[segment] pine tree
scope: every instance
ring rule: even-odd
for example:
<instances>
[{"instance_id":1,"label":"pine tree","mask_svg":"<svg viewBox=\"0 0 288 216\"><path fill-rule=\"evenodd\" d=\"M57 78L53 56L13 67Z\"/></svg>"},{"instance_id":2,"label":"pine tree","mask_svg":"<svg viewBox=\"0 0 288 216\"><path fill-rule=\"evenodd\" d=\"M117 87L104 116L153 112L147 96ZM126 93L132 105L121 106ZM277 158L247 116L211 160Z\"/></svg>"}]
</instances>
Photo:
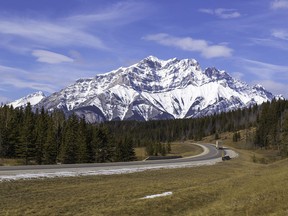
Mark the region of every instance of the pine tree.
<instances>
[{"instance_id":1,"label":"pine tree","mask_svg":"<svg viewBox=\"0 0 288 216\"><path fill-rule=\"evenodd\" d=\"M73 114L68 118L64 131L63 138L63 142L61 146L60 158L61 158L62 163L70 164L75 163L77 163L79 158L78 159L79 151L79 147L77 144L78 121L77 115Z\"/></svg>"},{"instance_id":2,"label":"pine tree","mask_svg":"<svg viewBox=\"0 0 288 216\"><path fill-rule=\"evenodd\" d=\"M154 148L154 147L151 141L147 141L146 146L145 144L145 149L147 156L151 156L155 154L154 151L155 153Z\"/></svg>"},{"instance_id":3,"label":"pine tree","mask_svg":"<svg viewBox=\"0 0 288 216\"><path fill-rule=\"evenodd\" d=\"M94 126L88 124L86 133L87 151L87 161L88 163L92 163L96 162L96 156L97 138L97 127L93 125Z\"/></svg>"},{"instance_id":4,"label":"pine tree","mask_svg":"<svg viewBox=\"0 0 288 216\"><path fill-rule=\"evenodd\" d=\"M288 156L288 112L285 112L284 114L284 118L283 123L282 130L281 147L281 154L286 157Z\"/></svg>"},{"instance_id":5,"label":"pine tree","mask_svg":"<svg viewBox=\"0 0 288 216\"><path fill-rule=\"evenodd\" d=\"M167 152L168 154L171 153L172 149L171 147L171 143L169 141L167 144Z\"/></svg>"},{"instance_id":6,"label":"pine tree","mask_svg":"<svg viewBox=\"0 0 288 216\"><path fill-rule=\"evenodd\" d=\"M167 148L166 145L162 144L161 147L161 154L162 156L166 156L167 152Z\"/></svg>"},{"instance_id":7,"label":"pine tree","mask_svg":"<svg viewBox=\"0 0 288 216\"><path fill-rule=\"evenodd\" d=\"M55 164L57 161L57 147L56 134L53 123L52 118L50 118L47 123L47 128L48 128L47 132L47 136L44 145L44 163L47 164Z\"/></svg>"},{"instance_id":8,"label":"pine tree","mask_svg":"<svg viewBox=\"0 0 288 216\"><path fill-rule=\"evenodd\" d=\"M116 159L113 159L117 162L119 162L123 160L122 153L123 144L121 139L116 142L115 151L114 158Z\"/></svg>"},{"instance_id":9,"label":"pine tree","mask_svg":"<svg viewBox=\"0 0 288 216\"><path fill-rule=\"evenodd\" d=\"M233 135L233 142L238 142L239 141L241 137L240 132L234 132Z\"/></svg>"},{"instance_id":10,"label":"pine tree","mask_svg":"<svg viewBox=\"0 0 288 216\"><path fill-rule=\"evenodd\" d=\"M1 121L0 128L0 157L6 157L11 158L16 157L15 147L16 145L19 141L19 131L20 119L21 121L20 115L18 118L18 110L14 110L13 107L9 107L5 105L0 111L0 123Z\"/></svg>"},{"instance_id":11,"label":"pine tree","mask_svg":"<svg viewBox=\"0 0 288 216\"><path fill-rule=\"evenodd\" d=\"M35 123L34 119L34 115L31 108L31 105L28 103L24 111L23 121L21 126L19 143L16 147L17 156L24 159L24 164L28 164L35 159L35 147L34 128Z\"/></svg>"},{"instance_id":12,"label":"pine tree","mask_svg":"<svg viewBox=\"0 0 288 216\"><path fill-rule=\"evenodd\" d=\"M102 126L103 127L99 127L97 131L96 142L96 162L100 162L100 163L112 161L113 157L113 146L111 142L111 138L109 134L108 130L106 127Z\"/></svg>"},{"instance_id":13,"label":"pine tree","mask_svg":"<svg viewBox=\"0 0 288 216\"><path fill-rule=\"evenodd\" d=\"M131 161L135 160L135 153L133 145L133 140L130 138L126 136L124 140L124 142L121 149L121 157L122 157L121 161Z\"/></svg>"},{"instance_id":14,"label":"pine tree","mask_svg":"<svg viewBox=\"0 0 288 216\"><path fill-rule=\"evenodd\" d=\"M36 160L37 164L41 164L43 163L44 155L44 145L46 141L47 137L48 124L47 126L49 116L48 115L45 111L43 107L42 106L41 112L39 115L37 111L36 114L36 118L35 135L36 139L35 148Z\"/></svg>"},{"instance_id":15,"label":"pine tree","mask_svg":"<svg viewBox=\"0 0 288 216\"><path fill-rule=\"evenodd\" d=\"M85 119L81 119L78 127L77 134L77 145L79 150L78 161L80 163L87 163L88 161L87 144L86 138L87 134L87 131Z\"/></svg>"}]
</instances>

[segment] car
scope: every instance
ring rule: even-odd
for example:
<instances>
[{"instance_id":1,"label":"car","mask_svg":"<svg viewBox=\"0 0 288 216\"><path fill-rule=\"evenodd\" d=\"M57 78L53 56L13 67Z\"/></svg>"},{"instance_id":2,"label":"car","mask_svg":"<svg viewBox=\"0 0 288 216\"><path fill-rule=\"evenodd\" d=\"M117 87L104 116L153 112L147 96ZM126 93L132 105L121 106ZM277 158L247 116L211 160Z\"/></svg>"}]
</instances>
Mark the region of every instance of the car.
<instances>
[{"instance_id":1,"label":"car","mask_svg":"<svg viewBox=\"0 0 288 216\"><path fill-rule=\"evenodd\" d=\"M229 160L231 159L229 155L224 156L222 157L222 161Z\"/></svg>"}]
</instances>

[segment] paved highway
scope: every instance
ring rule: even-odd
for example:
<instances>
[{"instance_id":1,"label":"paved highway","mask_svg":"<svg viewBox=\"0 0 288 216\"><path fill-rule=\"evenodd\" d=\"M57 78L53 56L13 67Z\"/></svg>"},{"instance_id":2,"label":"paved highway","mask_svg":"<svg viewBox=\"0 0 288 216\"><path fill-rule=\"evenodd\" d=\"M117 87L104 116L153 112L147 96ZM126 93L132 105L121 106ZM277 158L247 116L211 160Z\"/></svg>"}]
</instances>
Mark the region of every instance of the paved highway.
<instances>
[{"instance_id":1,"label":"paved highway","mask_svg":"<svg viewBox=\"0 0 288 216\"><path fill-rule=\"evenodd\" d=\"M41 177L54 176L61 176L61 172L64 177L66 172L67 176L86 175L101 174L107 174L120 173L135 172L149 169L166 168L171 168L202 165L214 163L221 161L222 152L216 149L215 145L207 144L195 144L203 147L203 152L198 155L190 157L176 159L162 160L136 161L128 162L106 163L80 164L71 164L49 165L40 165L18 166L4 166L0 167L0 181L7 179L13 179L13 177L18 177L18 179L25 178L25 176L29 176L26 178L36 178L37 176Z\"/></svg>"}]
</instances>

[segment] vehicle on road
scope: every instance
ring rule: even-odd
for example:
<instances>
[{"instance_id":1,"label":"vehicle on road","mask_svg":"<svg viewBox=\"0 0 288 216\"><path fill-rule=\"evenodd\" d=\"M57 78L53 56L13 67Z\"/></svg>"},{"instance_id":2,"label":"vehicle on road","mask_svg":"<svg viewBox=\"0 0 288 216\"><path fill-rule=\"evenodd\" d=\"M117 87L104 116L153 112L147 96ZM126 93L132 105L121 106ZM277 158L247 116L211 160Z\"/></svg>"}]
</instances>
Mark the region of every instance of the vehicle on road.
<instances>
[{"instance_id":1,"label":"vehicle on road","mask_svg":"<svg viewBox=\"0 0 288 216\"><path fill-rule=\"evenodd\" d=\"M217 140L216 143L216 149L219 149L217 150L222 149L223 149L223 144L222 140Z\"/></svg>"}]
</instances>

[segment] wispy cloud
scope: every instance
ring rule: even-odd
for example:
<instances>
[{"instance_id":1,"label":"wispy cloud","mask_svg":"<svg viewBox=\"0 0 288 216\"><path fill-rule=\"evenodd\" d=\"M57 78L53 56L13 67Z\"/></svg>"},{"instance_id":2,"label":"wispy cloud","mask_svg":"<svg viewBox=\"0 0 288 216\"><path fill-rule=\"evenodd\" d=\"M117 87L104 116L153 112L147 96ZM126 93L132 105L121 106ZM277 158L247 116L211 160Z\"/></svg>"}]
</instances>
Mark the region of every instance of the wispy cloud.
<instances>
[{"instance_id":1,"label":"wispy cloud","mask_svg":"<svg viewBox=\"0 0 288 216\"><path fill-rule=\"evenodd\" d=\"M239 80L243 80L241 79L246 75L244 73L240 72L232 72L231 75L235 78Z\"/></svg>"},{"instance_id":2,"label":"wispy cloud","mask_svg":"<svg viewBox=\"0 0 288 216\"><path fill-rule=\"evenodd\" d=\"M238 63L242 65L243 68L242 68L245 72L246 76L250 76L248 81L252 84L260 84L264 86L267 90L272 92L274 94L281 94L288 98L287 84L286 84L288 80L288 66L284 65L271 64L269 63L254 60L242 58L240 58L239 60L238 58ZM250 78L251 76L255 78L251 79Z\"/></svg>"},{"instance_id":3,"label":"wispy cloud","mask_svg":"<svg viewBox=\"0 0 288 216\"><path fill-rule=\"evenodd\" d=\"M271 80L255 80L254 79L253 84L260 84L266 88L264 89L266 89L274 94L278 95L282 95L287 98L288 98L287 85L280 82L278 82Z\"/></svg>"},{"instance_id":4,"label":"wispy cloud","mask_svg":"<svg viewBox=\"0 0 288 216\"><path fill-rule=\"evenodd\" d=\"M106 8L102 8L101 11L96 11L88 13L83 14L79 14L67 17L65 20L68 21L72 21L75 25L75 22L85 24L89 23L93 23L93 24L97 23L108 22L113 21L114 24L123 24L132 22L136 20L141 19L141 17L147 15L146 11L152 9L150 5L148 3L131 1L123 1L110 5L110 6Z\"/></svg>"},{"instance_id":5,"label":"wispy cloud","mask_svg":"<svg viewBox=\"0 0 288 216\"><path fill-rule=\"evenodd\" d=\"M190 37L175 37L164 33L160 33L158 34L148 35L142 38L148 41L153 41L165 46L175 47L183 50L190 51L200 52L201 55L206 58L224 57L228 57L232 55L233 50L225 45L211 45L206 41L202 39L194 39Z\"/></svg>"},{"instance_id":6,"label":"wispy cloud","mask_svg":"<svg viewBox=\"0 0 288 216\"><path fill-rule=\"evenodd\" d=\"M55 91L57 89L57 85L47 82L47 76L42 76L44 77L40 78L41 74L36 74L32 72L29 72L25 70L17 68L0 65L0 75L2 79L0 81L0 85L3 86L11 86L16 89L30 88L30 89L46 91L51 93Z\"/></svg>"},{"instance_id":7,"label":"wispy cloud","mask_svg":"<svg viewBox=\"0 0 288 216\"><path fill-rule=\"evenodd\" d=\"M287 30L279 29L277 30L273 30L272 32L272 36L274 36L276 38L284 40L288 40L288 32Z\"/></svg>"},{"instance_id":8,"label":"wispy cloud","mask_svg":"<svg viewBox=\"0 0 288 216\"><path fill-rule=\"evenodd\" d=\"M271 8L275 10L280 9L288 9L288 1L286 0L275 0L271 2Z\"/></svg>"},{"instance_id":9,"label":"wispy cloud","mask_svg":"<svg viewBox=\"0 0 288 216\"><path fill-rule=\"evenodd\" d=\"M215 9L201 8L203 9L199 9L199 13L200 12L208 14L214 15L220 18L225 19L231 19L240 17L242 15L235 9L231 9L219 8Z\"/></svg>"},{"instance_id":10,"label":"wispy cloud","mask_svg":"<svg viewBox=\"0 0 288 216\"><path fill-rule=\"evenodd\" d=\"M272 64L267 63L243 58L243 59L239 60L243 63L243 67L249 72L252 73L258 77L259 78L265 80L277 80L275 79L282 80L287 80L288 78L288 66L287 66Z\"/></svg>"},{"instance_id":11,"label":"wispy cloud","mask_svg":"<svg viewBox=\"0 0 288 216\"><path fill-rule=\"evenodd\" d=\"M44 18L40 15L34 17L24 16L17 16L0 13L0 35L1 39L0 43L0 47L14 53L24 55L30 55L33 50L43 49L48 50L55 50L64 49L68 50L85 49L96 49L102 51L111 53L116 52L117 44L116 36L111 33L111 29L117 26L125 25L144 18L152 11L146 12L151 5L149 3L130 0L123 1L119 1L116 3L108 3L94 8L90 8L84 12L75 11L73 15L63 13L63 17L48 17Z\"/></svg>"},{"instance_id":12,"label":"wispy cloud","mask_svg":"<svg viewBox=\"0 0 288 216\"><path fill-rule=\"evenodd\" d=\"M96 36L88 33L83 30L74 27L59 23L53 23L45 21L39 21L28 19L17 19L3 20L3 18L0 22L0 34L6 35L10 35L10 37L14 37L14 40L22 40L24 39L34 43L36 47L38 45L45 46L57 46L61 47L66 46L81 46L95 48L100 49L104 49L108 48L104 45L103 41Z\"/></svg>"},{"instance_id":13,"label":"wispy cloud","mask_svg":"<svg viewBox=\"0 0 288 216\"><path fill-rule=\"evenodd\" d=\"M77 65L73 65L65 64L66 65L58 64L46 64L42 66L37 66L37 68L32 68L28 70L21 69L16 67L11 67L3 65L0 65L0 86L4 86L8 88L19 89L30 89L33 91L39 91L39 90L47 92L52 93L74 82L81 77L83 78L87 77L91 77L95 75L95 71L83 70L81 68L77 68Z\"/></svg>"},{"instance_id":14,"label":"wispy cloud","mask_svg":"<svg viewBox=\"0 0 288 216\"><path fill-rule=\"evenodd\" d=\"M32 55L36 57L38 62L42 62L52 64L56 64L66 62L71 62L75 61L71 58L61 54L45 50L34 50L32 53Z\"/></svg>"},{"instance_id":15,"label":"wispy cloud","mask_svg":"<svg viewBox=\"0 0 288 216\"><path fill-rule=\"evenodd\" d=\"M288 50L287 41L283 39L279 40L279 38L275 38L275 35L273 39L272 37L266 38L250 38L251 43L247 44L247 45L251 46L258 45L266 47L271 47L277 49L286 51Z\"/></svg>"}]
</instances>

